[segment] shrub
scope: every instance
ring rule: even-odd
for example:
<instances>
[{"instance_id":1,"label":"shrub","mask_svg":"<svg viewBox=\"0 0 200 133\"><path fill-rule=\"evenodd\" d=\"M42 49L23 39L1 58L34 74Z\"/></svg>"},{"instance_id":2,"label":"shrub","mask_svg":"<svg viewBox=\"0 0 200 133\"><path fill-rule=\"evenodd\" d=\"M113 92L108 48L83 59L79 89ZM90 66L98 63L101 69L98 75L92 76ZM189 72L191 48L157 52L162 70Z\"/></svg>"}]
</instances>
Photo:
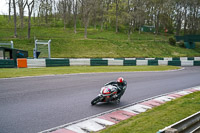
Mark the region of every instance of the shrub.
<instances>
[{"instance_id":1,"label":"shrub","mask_svg":"<svg viewBox=\"0 0 200 133\"><path fill-rule=\"evenodd\" d=\"M181 40L178 44L179 47L185 48L184 42L182 41Z\"/></svg>"},{"instance_id":2,"label":"shrub","mask_svg":"<svg viewBox=\"0 0 200 133\"><path fill-rule=\"evenodd\" d=\"M169 37L169 44L174 45L176 44L176 40L175 39L171 37L170 39Z\"/></svg>"}]
</instances>

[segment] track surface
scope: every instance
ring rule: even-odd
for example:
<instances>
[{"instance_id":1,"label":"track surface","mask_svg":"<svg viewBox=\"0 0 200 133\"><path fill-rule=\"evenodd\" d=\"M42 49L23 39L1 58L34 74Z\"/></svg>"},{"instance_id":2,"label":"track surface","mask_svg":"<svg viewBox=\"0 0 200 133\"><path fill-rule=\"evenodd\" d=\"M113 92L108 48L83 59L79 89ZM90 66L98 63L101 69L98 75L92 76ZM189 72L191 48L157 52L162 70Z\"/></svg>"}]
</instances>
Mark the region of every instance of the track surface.
<instances>
[{"instance_id":1,"label":"track surface","mask_svg":"<svg viewBox=\"0 0 200 133\"><path fill-rule=\"evenodd\" d=\"M0 79L0 133L34 133L61 125L106 111L135 102L158 95L200 85L200 67L188 67L181 71L159 72L136 72L114 73L85 74L80 74L62 75L54 76L34 77L22 78ZM123 76L127 80L128 84L127 90L121 100L120 105L112 104L102 104L95 106L91 106L90 102L99 92L101 87L110 80L116 80L119 76Z\"/></svg>"}]
</instances>

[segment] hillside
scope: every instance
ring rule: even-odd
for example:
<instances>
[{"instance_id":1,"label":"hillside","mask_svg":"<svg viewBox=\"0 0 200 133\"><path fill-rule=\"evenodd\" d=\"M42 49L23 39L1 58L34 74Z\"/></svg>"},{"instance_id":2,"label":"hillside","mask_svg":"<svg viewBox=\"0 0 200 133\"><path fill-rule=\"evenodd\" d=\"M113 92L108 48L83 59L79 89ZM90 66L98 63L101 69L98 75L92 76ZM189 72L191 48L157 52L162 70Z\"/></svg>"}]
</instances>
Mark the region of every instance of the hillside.
<instances>
[{"instance_id":1,"label":"hillside","mask_svg":"<svg viewBox=\"0 0 200 133\"><path fill-rule=\"evenodd\" d=\"M36 27L32 27L31 34L31 39L27 40L27 28L22 29L17 29L18 34L18 38L13 38L14 30L13 26L6 26L0 25L0 42L13 41L14 43L14 47L19 49L28 50L30 57L33 57L34 39L45 40L52 39L51 46L51 57L56 58L58 57L63 58L80 58L89 57L93 58L108 57L118 58L123 57L182 57L187 56L189 57L200 56L200 43L196 43L196 48L192 50L179 47L180 46L172 46L168 43L168 39L173 35L156 35L149 33L142 33L134 32L131 36L129 41L127 33L117 33L110 31L105 30L101 32L98 28L96 30L92 28L88 28L88 38L84 40L84 29L82 28L77 29L77 34L74 34L73 29L68 28L65 30L61 27L52 27L48 26Z\"/></svg>"}]
</instances>

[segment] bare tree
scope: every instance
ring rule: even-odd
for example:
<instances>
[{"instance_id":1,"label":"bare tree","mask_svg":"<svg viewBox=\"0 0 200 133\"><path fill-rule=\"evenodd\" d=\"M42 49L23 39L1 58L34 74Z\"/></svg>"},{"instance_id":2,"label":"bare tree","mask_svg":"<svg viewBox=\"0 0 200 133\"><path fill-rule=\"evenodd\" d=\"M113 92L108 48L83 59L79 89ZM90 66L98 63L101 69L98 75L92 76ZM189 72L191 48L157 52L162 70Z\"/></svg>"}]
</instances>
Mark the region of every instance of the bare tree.
<instances>
[{"instance_id":1,"label":"bare tree","mask_svg":"<svg viewBox=\"0 0 200 133\"><path fill-rule=\"evenodd\" d=\"M40 16L43 16L45 20L46 25L48 22L49 15L52 14L52 4L53 4L52 0L40 0L40 4L39 9L40 7L39 12L40 10Z\"/></svg>"},{"instance_id":2,"label":"bare tree","mask_svg":"<svg viewBox=\"0 0 200 133\"><path fill-rule=\"evenodd\" d=\"M66 29L66 22L67 8L67 0L62 0L62 3L61 1L63 8L62 6L63 13L63 17L64 25L64 29Z\"/></svg>"},{"instance_id":3,"label":"bare tree","mask_svg":"<svg viewBox=\"0 0 200 133\"><path fill-rule=\"evenodd\" d=\"M83 8L82 6L83 10L83 19L85 28L85 32L84 37L87 38L87 31L89 20L90 13L92 9L92 8L94 5L94 0L82 0L82 4Z\"/></svg>"},{"instance_id":4,"label":"bare tree","mask_svg":"<svg viewBox=\"0 0 200 133\"><path fill-rule=\"evenodd\" d=\"M14 27L15 25L14 32L14 36L16 39L17 35L17 19L16 8L16 4L15 0L13 0L13 4L14 14Z\"/></svg>"},{"instance_id":5,"label":"bare tree","mask_svg":"<svg viewBox=\"0 0 200 133\"><path fill-rule=\"evenodd\" d=\"M118 33L118 23L119 9L119 0L115 0L116 8L116 33Z\"/></svg>"},{"instance_id":6,"label":"bare tree","mask_svg":"<svg viewBox=\"0 0 200 133\"><path fill-rule=\"evenodd\" d=\"M49 8L48 10L49 5L49 1L47 0L45 0L45 22L47 25L48 19L48 12Z\"/></svg>"},{"instance_id":7,"label":"bare tree","mask_svg":"<svg viewBox=\"0 0 200 133\"><path fill-rule=\"evenodd\" d=\"M103 31L104 17L104 0L101 0L100 3L101 17L101 31Z\"/></svg>"},{"instance_id":8,"label":"bare tree","mask_svg":"<svg viewBox=\"0 0 200 133\"><path fill-rule=\"evenodd\" d=\"M74 0L67 0L67 24L70 24L71 19L72 5L72 1Z\"/></svg>"},{"instance_id":9,"label":"bare tree","mask_svg":"<svg viewBox=\"0 0 200 133\"><path fill-rule=\"evenodd\" d=\"M129 22L128 26L129 24L128 33L128 38L130 41L130 37L132 25L132 22L131 15L132 17L131 12L130 0L128 0L128 4L127 2L128 6L127 4L128 8L128 20L129 18L128 24Z\"/></svg>"},{"instance_id":10,"label":"bare tree","mask_svg":"<svg viewBox=\"0 0 200 133\"><path fill-rule=\"evenodd\" d=\"M8 4L9 6L9 11L8 9L9 15L9 21L11 21L11 6L12 2L13 1L9 0Z\"/></svg>"},{"instance_id":11,"label":"bare tree","mask_svg":"<svg viewBox=\"0 0 200 133\"><path fill-rule=\"evenodd\" d=\"M31 25L31 17L34 6L35 2L35 0L31 0L29 3L29 0L26 0L26 2L28 9L28 39L30 39Z\"/></svg>"},{"instance_id":12,"label":"bare tree","mask_svg":"<svg viewBox=\"0 0 200 133\"><path fill-rule=\"evenodd\" d=\"M97 10L99 2L98 4L99 1L95 0L94 0L94 5L92 9L93 16L92 14L93 20L94 28L96 31L96 27L97 23L96 25L97 15Z\"/></svg>"},{"instance_id":13,"label":"bare tree","mask_svg":"<svg viewBox=\"0 0 200 133\"><path fill-rule=\"evenodd\" d=\"M20 17L21 24L21 28L22 30L24 26L23 21L24 23L24 11L26 4L27 3L23 0L18 0L18 4Z\"/></svg>"},{"instance_id":14,"label":"bare tree","mask_svg":"<svg viewBox=\"0 0 200 133\"><path fill-rule=\"evenodd\" d=\"M78 4L78 0L74 0L73 3L73 8L74 22L74 33L76 34L77 33L76 29L77 25L77 16Z\"/></svg>"},{"instance_id":15,"label":"bare tree","mask_svg":"<svg viewBox=\"0 0 200 133\"><path fill-rule=\"evenodd\" d=\"M54 14L53 12L54 16L54 27L56 23L57 10L56 4L56 0L53 0L53 6Z\"/></svg>"}]
</instances>

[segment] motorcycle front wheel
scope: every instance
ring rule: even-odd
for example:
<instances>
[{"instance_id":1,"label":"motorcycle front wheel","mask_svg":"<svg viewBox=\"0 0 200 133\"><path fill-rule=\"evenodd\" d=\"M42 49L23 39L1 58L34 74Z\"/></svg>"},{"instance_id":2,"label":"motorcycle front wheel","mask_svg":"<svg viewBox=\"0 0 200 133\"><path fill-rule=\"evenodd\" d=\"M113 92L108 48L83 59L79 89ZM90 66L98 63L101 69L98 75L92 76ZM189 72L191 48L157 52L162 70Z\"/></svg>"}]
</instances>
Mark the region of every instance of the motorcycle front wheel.
<instances>
[{"instance_id":1,"label":"motorcycle front wheel","mask_svg":"<svg viewBox=\"0 0 200 133\"><path fill-rule=\"evenodd\" d=\"M91 101L91 105L95 105L99 102L101 101L101 97L99 96L98 96Z\"/></svg>"}]
</instances>

